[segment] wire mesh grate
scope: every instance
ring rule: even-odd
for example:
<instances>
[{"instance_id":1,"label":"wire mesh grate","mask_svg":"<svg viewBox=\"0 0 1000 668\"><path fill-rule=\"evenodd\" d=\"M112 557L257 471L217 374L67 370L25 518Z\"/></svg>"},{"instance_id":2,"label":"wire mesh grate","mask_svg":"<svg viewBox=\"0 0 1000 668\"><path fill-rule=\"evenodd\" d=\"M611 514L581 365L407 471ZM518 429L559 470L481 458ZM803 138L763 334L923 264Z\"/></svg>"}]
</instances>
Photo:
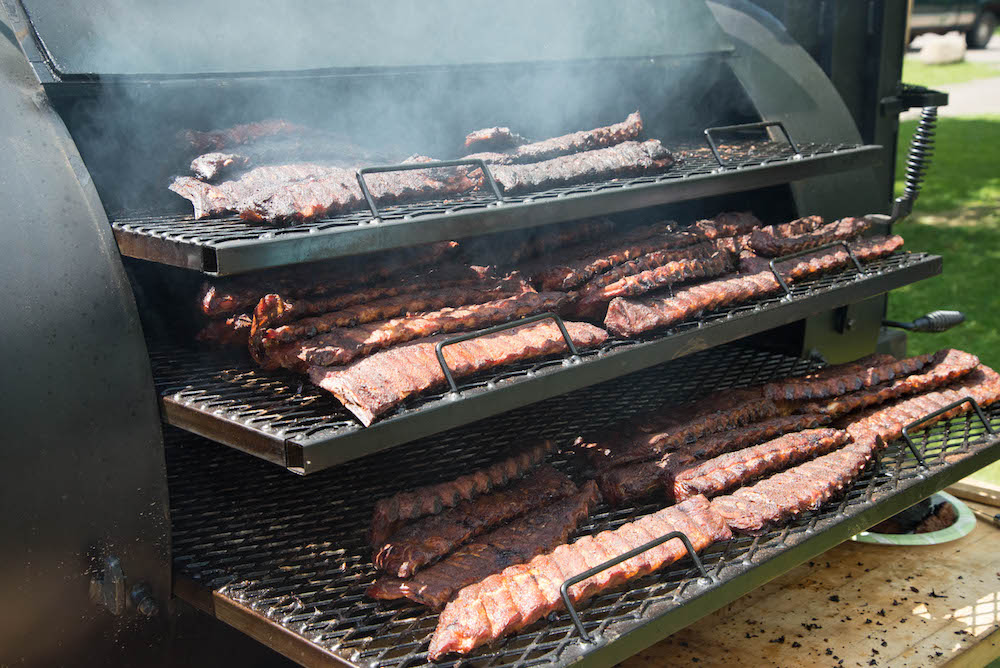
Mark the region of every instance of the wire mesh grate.
<instances>
[{"instance_id":1,"label":"wire mesh grate","mask_svg":"<svg viewBox=\"0 0 1000 668\"><path fill-rule=\"evenodd\" d=\"M175 574L185 576L292 632L304 643L313 643L352 664L395 668L426 663L427 642L436 624L436 614L407 602L375 602L363 594L375 576L365 536L375 500L406 488L447 480L503 456L508 449L541 438L552 438L561 448L570 444L575 436L660 405L692 399L722 387L745 385L816 369L817 363L733 345L722 347L412 443L303 478L171 428L167 434ZM701 557L720 588L763 562L821 532L836 530L859 512L926 479L914 460L895 443L883 455L881 468L871 465L846 495L796 519L787 526L756 537L743 536L709 547ZM600 594L580 610L587 631L599 637L598 645L653 618L673 612L706 590L689 560L665 571L636 581L626 590ZM563 664L595 647L581 648L567 614L556 614L505 640L458 662L469 666L527 666ZM915 435L915 441L934 473L998 443L983 442L984 429L972 418L960 417ZM655 502L617 508L600 505L578 533L582 534L610 529L660 508ZM579 482L588 477L584 463L570 454L556 454L550 462ZM1000 428L1000 408L989 413L992 424Z\"/></svg>"},{"instance_id":2,"label":"wire mesh grate","mask_svg":"<svg viewBox=\"0 0 1000 668\"><path fill-rule=\"evenodd\" d=\"M237 424L279 444L289 442L303 445L333 440L365 430L358 421L331 395L312 385L301 376L291 373L259 370L243 351L228 352L212 348L194 348L155 344L151 345L151 356L157 387L165 402L198 412L213 421L216 429L214 433L199 432L225 442L232 442L226 436L232 424ZM684 323L634 339L611 338L601 347L581 352L582 363L567 369L561 357L506 366L501 370L462 379L459 388L463 396L532 381L546 374L585 371L588 362L631 351L641 354L643 344L660 341L695 330L702 332L715 325L724 325L732 329L731 340L745 336L751 318L784 303L801 303L860 281L877 281L897 271L925 263L934 256L918 253L899 253L867 264L862 276L855 269L796 283L790 298L773 297L707 314L698 320ZM456 402L445 392L437 392L411 399L381 420L410 417L425 409ZM717 367L707 382L723 382L732 370Z\"/></svg>"}]
</instances>

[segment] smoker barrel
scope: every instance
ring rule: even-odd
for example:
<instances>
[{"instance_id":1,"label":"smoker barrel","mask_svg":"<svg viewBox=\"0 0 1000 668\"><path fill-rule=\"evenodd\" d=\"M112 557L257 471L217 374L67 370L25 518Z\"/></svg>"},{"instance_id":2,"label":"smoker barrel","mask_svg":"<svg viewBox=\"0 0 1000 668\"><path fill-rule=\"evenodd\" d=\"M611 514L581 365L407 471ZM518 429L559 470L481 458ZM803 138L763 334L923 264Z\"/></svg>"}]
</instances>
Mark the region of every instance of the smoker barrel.
<instances>
[{"instance_id":1,"label":"smoker barrel","mask_svg":"<svg viewBox=\"0 0 1000 668\"><path fill-rule=\"evenodd\" d=\"M0 5L0 104L12 130L0 136L6 221L0 233L10 257L0 270L15 306L8 314L9 373L0 382L11 414L4 485L10 492L1 570L16 580L0 590L0 604L47 634L14 633L0 648L1 664L141 664L266 662L248 636L304 665L407 666L424 664L437 614L407 603L369 600L364 594L375 573L365 535L376 498L473 471L509 447L546 437L565 449L575 436L654 407L820 368L819 358L851 359L874 351L886 292L942 272L940 256L900 251L843 271L795 281L788 292L720 309L669 327L579 350L570 364L559 354L454 380L458 390L423 394L366 428L330 395L293 374L258 369L245 354L193 345L195 291L207 279L321 261L363 272L390 251L448 239L503 250L552 226L607 215L616 234L670 218L689 222L727 210L749 210L773 223L813 213L832 218L884 211L892 198L885 177L893 162L895 117L875 121L829 58L808 55L771 16L743 0L601 2L405 3L305 2L279 13L268 3L182 2L116 8L57 0L4 0ZM165 188L191 162L177 142L183 132L271 120L319 128L365 151L364 180L414 154L447 161L463 157L460 137L474 128L506 125L535 140L618 121L641 109L645 138L660 140L675 160L670 169L500 194L483 189L416 201L376 201L281 226L228 215L196 221L189 204ZM469 657L470 665L610 665L1000 455L1000 441L970 417L912 435L915 458L898 442L842 497L765 534L713 545L700 556L710 576L702 579L690 560L596 597L578 610L590 643L581 643L569 614L556 614ZM837 19L868 27L866 44L886 45L902 20L901 3L858 3ZM658 503L597 507L577 535L614 528L661 507ZM549 462L578 483L593 474L579 458L560 451ZM205 612L239 631L206 624ZM884 58L876 48L857 71ZM882 70L868 94L888 86ZM1000 427L995 406L984 415Z\"/></svg>"}]
</instances>

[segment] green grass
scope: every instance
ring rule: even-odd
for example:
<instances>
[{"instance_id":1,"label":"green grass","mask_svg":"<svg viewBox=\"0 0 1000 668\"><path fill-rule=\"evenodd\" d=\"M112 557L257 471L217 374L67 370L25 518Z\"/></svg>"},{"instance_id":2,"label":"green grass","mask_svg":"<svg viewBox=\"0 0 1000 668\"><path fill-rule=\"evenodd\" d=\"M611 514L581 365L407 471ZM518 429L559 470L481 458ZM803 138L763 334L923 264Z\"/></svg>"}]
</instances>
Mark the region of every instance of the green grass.
<instances>
[{"instance_id":1,"label":"green grass","mask_svg":"<svg viewBox=\"0 0 1000 668\"><path fill-rule=\"evenodd\" d=\"M1000 263L1000 116L976 118L940 118L934 159L912 217L894 228L906 238L906 248L912 251L928 251L943 255L945 274L892 292L889 303L889 317L896 320L910 320L934 309L958 309L966 313L966 324L941 334L912 334L909 339L909 352L920 354L946 347L957 347L977 354L985 364L1000 369L1000 287L996 280ZM901 123L898 175L903 175L906 150L916 122ZM976 477L1000 483L1000 466L1000 462L978 473ZM897 193L902 189L902 178L897 183Z\"/></svg>"},{"instance_id":2,"label":"green grass","mask_svg":"<svg viewBox=\"0 0 1000 668\"><path fill-rule=\"evenodd\" d=\"M1000 66L984 63L964 62L945 65L926 65L913 57L906 57L904 61L902 73L903 82L932 88L944 85L961 83L973 80L994 77L1000 77Z\"/></svg>"}]
</instances>

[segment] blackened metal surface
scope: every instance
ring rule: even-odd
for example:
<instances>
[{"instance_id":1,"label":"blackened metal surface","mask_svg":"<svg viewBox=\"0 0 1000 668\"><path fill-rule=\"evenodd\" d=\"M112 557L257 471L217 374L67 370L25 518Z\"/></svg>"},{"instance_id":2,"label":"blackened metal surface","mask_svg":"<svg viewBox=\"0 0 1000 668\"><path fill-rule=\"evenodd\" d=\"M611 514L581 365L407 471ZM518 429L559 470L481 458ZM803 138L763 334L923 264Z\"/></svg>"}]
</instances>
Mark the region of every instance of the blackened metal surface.
<instances>
[{"instance_id":1,"label":"blackened metal surface","mask_svg":"<svg viewBox=\"0 0 1000 668\"><path fill-rule=\"evenodd\" d=\"M520 196L506 197L503 205L497 206L492 195L380 208L381 223L373 223L371 211L361 210L331 218L283 228L243 221L235 216L195 221L190 213L113 216L112 227L123 255L222 275L419 244L524 228L769 186L875 164L881 154L881 147L836 143L797 143L802 157L796 157L786 142L775 142L726 142L722 151L727 167L720 167L707 146L677 151L680 162L663 174L556 188Z\"/></svg>"},{"instance_id":2,"label":"blackened metal surface","mask_svg":"<svg viewBox=\"0 0 1000 668\"><path fill-rule=\"evenodd\" d=\"M657 405L695 398L719 387L752 384L817 368L814 362L729 345L611 383L555 399L367 458L303 479L170 428L167 447L173 519L175 575L195 585L185 596L201 590L215 598L215 611L257 638L282 636L283 652L293 652L295 644L316 647L317 664L339 661L359 666L401 667L425 664L427 643L438 616L409 602L376 602L363 595L375 575L365 536L375 500L401 489L446 480L501 456L504 449L540 438L552 438L564 448L582 431L598 428ZM882 458L882 469L870 466L848 493L782 527L758 537L742 537L710 547L701 557L712 578L707 583L687 559L662 573L635 581L627 590L600 595L584 606L580 616L595 644L580 645L569 614L559 613L460 662L472 666L564 665L579 661L609 666L786 570L921 499L1000 455L998 440L983 441L984 429L974 416L953 419L915 437L931 468L924 472L896 441ZM598 507L579 534L611 529L660 507L656 502L621 508ZM551 463L580 482L587 474L581 459L557 454ZM989 413L993 424L1000 427L1000 409Z\"/></svg>"},{"instance_id":3,"label":"blackened metal surface","mask_svg":"<svg viewBox=\"0 0 1000 668\"><path fill-rule=\"evenodd\" d=\"M153 347L152 358L166 421L302 473L311 473L376 451L656 365L877 295L941 272L940 257L918 253L901 253L867 264L864 275L852 270L795 284L790 298L775 297L718 311L703 318L632 340L613 338L598 349L581 351L578 363L566 363L563 357L522 364L459 381L459 396L444 392L418 397L366 429L332 396L292 373L259 371L243 351L195 350L173 347Z\"/></svg>"},{"instance_id":4,"label":"blackened metal surface","mask_svg":"<svg viewBox=\"0 0 1000 668\"><path fill-rule=\"evenodd\" d=\"M0 611L0 665L159 665L164 654L170 579L166 478L156 398L136 306L98 196L61 119L53 112L20 51L5 35L0 35L0 198L4 211L0 229L0 282L7 294L1 331L3 338L0 418L5 426L0 443ZM88 594L92 573L108 557L116 557L128 588L143 582L151 588L162 614L146 619L120 598L104 599L125 607L118 617L92 603Z\"/></svg>"}]
</instances>

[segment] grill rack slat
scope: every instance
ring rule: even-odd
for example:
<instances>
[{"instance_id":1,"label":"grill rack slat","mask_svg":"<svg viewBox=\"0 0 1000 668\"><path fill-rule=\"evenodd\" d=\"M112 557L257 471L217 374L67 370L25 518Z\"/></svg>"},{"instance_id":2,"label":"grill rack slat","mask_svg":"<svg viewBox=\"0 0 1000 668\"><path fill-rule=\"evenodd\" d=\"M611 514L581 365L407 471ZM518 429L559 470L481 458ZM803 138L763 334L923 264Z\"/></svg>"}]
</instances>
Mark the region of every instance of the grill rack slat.
<instances>
[{"instance_id":1,"label":"grill rack slat","mask_svg":"<svg viewBox=\"0 0 1000 668\"><path fill-rule=\"evenodd\" d=\"M372 602L362 595L373 575L365 534L375 499L404 488L448 479L501 456L503 449L546 436L565 448L576 435L661 404L699 396L722 387L746 385L819 368L818 363L734 345L728 345L410 444L305 478L290 475L253 458L212 446L177 429L167 429L167 452L173 526L175 575L198 591L212 591L216 608L254 618L240 620L252 634L273 636L271 624L292 634L284 638L303 657L302 644L321 650L316 661L391 668L424 664L427 642L437 616L406 602ZM915 435L915 442L931 468L924 472L898 441L882 457L883 467L870 466L846 495L759 537L744 537L712 546L701 555L705 566L720 580L712 585L701 584L690 560L636 582L627 590L601 594L580 609L587 632L598 636L596 645L578 645L570 617L563 612L459 663L470 666L564 665L577 661L606 666L680 628L765 581L904 508L1000 456L1000 439L983 440L985 430L975 417L962 416ZM660 507L654 502L621 508L599 507L579 534L611 529ZM581 460L560 453L551 462L579 482L587 472ZM992 424L1000 427L1000 406L987 411Z\"/></svg>"},{"instance_id":2,"label":"grill rack slat","mask_svg":"<svg viewBox=\"0 0 1000 668\"><path fill-rule=\"evenodd\" d=\"M444 392L419 397L365 429L337 400L296 374L259 371L244 353L226 354L214 349L196 349L150 344L153 370L167 422L305 474L311 473L382 449L616 377L864 299L941 272L941 257L917 253L900 253L868 264L863 276L852 270L796 284L789 299L774 297L720 311L691 322L635 340L612 339L599 349L581 352L581 363L564 367L561 358L509 366L495 372L461 380L458 400Z\"/></svg>"},{"instance_id":3,"label":"grill rack slat","mask_svg":"<svg viewBox=\"0 0 1000 668\"><path fill-rule=\"evenodd\" d=\"M220 275L227 275L275 267L565 221L781 184L824 174L871 166L882 160L881 147L849 144L803 143L798 156L783 142L728 142L727 167L719 167L708 147L686 148L676 152L683 159L664 174L568 186L522 195L505 197L505 203L498 207L492 194L378 208L382 222L373 224L371 211L361 210L308 223L281 228L243 221L235 216L195 221L185 206L182 212L122 212L111 216L114 233L123 255Z\"/></svg>"}]
</instances>

